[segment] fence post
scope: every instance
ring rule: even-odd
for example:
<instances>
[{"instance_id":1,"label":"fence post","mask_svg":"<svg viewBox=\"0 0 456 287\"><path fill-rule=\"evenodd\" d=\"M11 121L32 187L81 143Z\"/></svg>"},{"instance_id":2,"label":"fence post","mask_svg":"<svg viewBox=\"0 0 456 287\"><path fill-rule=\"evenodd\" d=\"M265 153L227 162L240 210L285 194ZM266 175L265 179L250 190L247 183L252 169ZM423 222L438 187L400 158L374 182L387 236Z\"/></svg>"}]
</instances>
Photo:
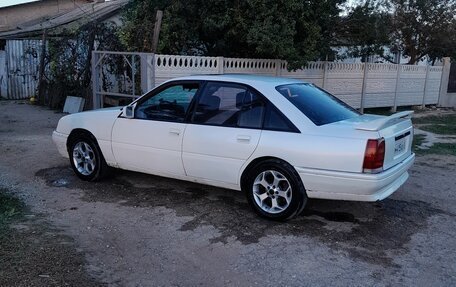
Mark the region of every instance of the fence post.
<instances>
[{"instance_id":1,"label":"fence post","mask_svg":"<svg viewBox=\"0 0 456 287\"><path fill-rule=\"evenodd\" d=\"M45 64L46 47L47 35L47 30L45 29L43 30L40 55L39 73L38 86L38 101L41 105L45 104L45 97L44 92L45 94L44 85ZM49 104L52 105L52 103Z\"/></svg>"},{"instance_id":2,"label":"fence post","mask_svg":"<svg viewBox=\"0 0 456 287\"><path fill-rule=\"evenodd\" d=\"M134 60L135 55L133 53L131 56L131 61L132 79L132 96L136 96L136 76L136 71L135 58Z\"/></svg>"},{"instance_id":3,"label":"fence post","mask_svg":"<svg viewBox=\"0 0 456 287\"><path fill-rule=\"evenodd\" d=\"M363 79L361 96L360 107L360 112L362 113L364 112L365 100L366 89L368 73L369 63L367 62L364 63Z\"/></svg>"},{"instance_id":4,"label":"fence post","mask_svg":"<svg viewBox=\"0 0 456 287\"><path fill-rule=\"evenodd\" d=\"M218 74L224 74L224 57L217 57L217 62Z\"/></svg>"},{"instance_id":5,"label":"fence post","mask_svg":"<svg viewBox=\"0 0 456 287\"><path fill-rule=\"evenodd\" d=\"M98 98L98 76L97 69L98 55L96 51L92 51L91 65L92 69L92 83L93 103L93 109L97 109L100 108L100 101Z\"/></svg>"},{"instance_id":6,"label":"fence post","mask_svg":"<svg viewBox=\"0 0 456 287\"><path fill-rule=\"evenodd\" d=\"M422 103L421 108L423 109L425 108L425 104L426 92L428 79L430 67L431 66L427 65L426 68L425 78L424 87Z\"/></svg>"},{"instance_id":7,"label":"fence post","mask_svg":"<svg viewBox=\"0 0 456 287\"><path fill-rule=\"evenodd\" d=\"M162 21L163 15L163 11L161 10L157 10L156 15L154 26L154 29L152 41L152 52L156 53L157 51L158 44Z\"/></svg>"},{"instance_id":8,"label":"fence post","mask_svg":"<svg viewBox=\"0 0 456 287\"><path fill-rule=\"evenodd\" d=\"M327 77L328 65L328 61L325 61L324 63L323 74L323 78L322 87L324 90L327 83Z\"/></svg>"},{"instance_id":9,"label":"fence post","mask_svg":"<svg viewBox=\"0 0 456 287\"><path fill-rule=\"evenodd\" d=\"M148 75L147 58L147 54L141 53L140 56L140 78L141 94L143 94L147 92L148 90Z\"/></svg>"},{"instance_id":10,"label":"fence post","mask_svg":"<svg viewBox=\"0 0 456 287\"><path fill-rule=\"evenodd\" d=\"M394 102L393 106L391 110L392 112L396 112L397 110L398 91L399 87L400 78L401 76L402 66L401 64L397 64L397 71L396 82L394 98Z\"/></svg>"},{"instance_id":11,"label":"fence post","mask_svg":"<svg viewBox=\"0 0 456 287\"><path fill-rule=\"evenodd\" d=\"M447 92L448 88L449 76L451 64L450 59L449 57L444 57L443 60L443 68L441 77L439 95L438 106L440 106L444 107L449 105L449 96Z\"/></svg>"},{"instance_id":12,"label":"fence post","mask_svg":"<svg viewBox=\"0 0 456 287\"><path fill-rule=\"evenodd\" d=\"M282 60L278 59L276 59L275 62L275 75L277 76L281 76L282 72L281 74L282 66Z\"/></svg>"}]
</instances>

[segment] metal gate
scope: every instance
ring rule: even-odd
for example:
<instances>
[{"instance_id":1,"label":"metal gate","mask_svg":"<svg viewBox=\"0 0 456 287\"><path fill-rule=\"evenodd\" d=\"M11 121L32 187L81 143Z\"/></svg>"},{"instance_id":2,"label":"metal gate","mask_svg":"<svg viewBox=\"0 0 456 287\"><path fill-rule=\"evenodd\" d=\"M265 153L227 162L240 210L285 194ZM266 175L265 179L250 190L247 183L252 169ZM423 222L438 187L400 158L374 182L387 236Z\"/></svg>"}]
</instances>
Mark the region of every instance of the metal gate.
<instances>
[{"instance_id":1,"label":"metal gate","mask_svg":"<svg viewBox=\"0 0 456 287\"><path fill-rule=\"evenodd\" d=\"M153 78L154 69L153 66L154 54L150 53L132 52L96 51L92 51L92 77L93 109L103 108L109 98L126 99L133 100L140 96L144 93L149 90L148 83L148 78ZM118 105L120 104L111 102L110 105Z\"/></svg>"},{"instance_id":2,"label":"metal gate","mask_svg":"<svg viewBox=\"0 0 456 287\"><path fill-rule=\"evenodd\" d=\"M6 88L6 99L26 99L36 94L38 85L39 73L39 57L41 49L41 40L6 40L5 56ZM5 97L3 93L1 97Z\"/></svg>"}]
</instances>

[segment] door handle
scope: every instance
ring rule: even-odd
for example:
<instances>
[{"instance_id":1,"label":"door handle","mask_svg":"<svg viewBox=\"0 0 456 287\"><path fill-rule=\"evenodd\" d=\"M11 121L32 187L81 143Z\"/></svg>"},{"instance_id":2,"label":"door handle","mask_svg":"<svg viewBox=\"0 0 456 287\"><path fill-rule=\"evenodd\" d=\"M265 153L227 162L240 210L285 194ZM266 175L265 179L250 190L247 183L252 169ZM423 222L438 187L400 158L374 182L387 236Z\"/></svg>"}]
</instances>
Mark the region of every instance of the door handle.
<instances>
[{"instance_id":1,"label":"door handle","mask_svg":"<svg viewBox=\"0 0 456 287\"><path fill-rule=\"evenodd\" d=\"M169 131L170 134L180 135L181 131L178 129L171 128Z\"/></svg>"},{"instance_id":2,"label":"door handle","mask_svg":"<svg viewBox=\"0 0 456 287\"><path fill-rule=\"evenodd\" d=\"M251 137L247 135L238 135L237 138L238 141L241 142L250 142Z\"/></svg>"}]
</instances>

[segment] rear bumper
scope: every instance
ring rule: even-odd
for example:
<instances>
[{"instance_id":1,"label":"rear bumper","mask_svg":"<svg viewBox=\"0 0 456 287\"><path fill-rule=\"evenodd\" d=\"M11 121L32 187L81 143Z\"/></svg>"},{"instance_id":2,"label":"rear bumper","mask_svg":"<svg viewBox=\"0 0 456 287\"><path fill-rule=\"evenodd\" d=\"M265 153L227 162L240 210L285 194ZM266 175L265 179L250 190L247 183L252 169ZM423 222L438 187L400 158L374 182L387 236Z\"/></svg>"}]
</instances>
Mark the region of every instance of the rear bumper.
<instances>
[{"instance_id":1,"label":"rear bumper","mask_svg":"<svg viewBox=\"0 0 456 287\"><path fill-rule=\"evenodd\" d=\"M69 157L67 149L67 141L68 135L60 133L56 131L54 131L52 135L52 138L57 147L58 150L61 155L67 158Z\"/></svg>"},{"instance_id":2,"label":"rear bumper","mask_svg":"<svg viewBox=\"0 0 456 287\"><path fill-rule=\"evenodd\" d=\"M416 155L412 153L411 155L395 166L381 173L377 174L350 173L295 167L301 178L306 189L309 198L317 198L339 200L368 201L376 201L381 200L389 196L405 183L409 176L407 171L413 163Z\"/></svg>"}]
</instances>

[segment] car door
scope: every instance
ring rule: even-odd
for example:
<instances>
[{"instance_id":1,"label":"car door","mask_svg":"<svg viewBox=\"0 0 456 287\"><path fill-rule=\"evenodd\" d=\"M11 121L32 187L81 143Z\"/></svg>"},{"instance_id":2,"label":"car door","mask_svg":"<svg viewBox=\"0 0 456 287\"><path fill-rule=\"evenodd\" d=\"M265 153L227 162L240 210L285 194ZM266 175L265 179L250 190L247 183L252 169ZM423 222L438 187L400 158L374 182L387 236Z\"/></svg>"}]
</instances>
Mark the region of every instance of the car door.
<instances>
[{"instance_id":1,"label":"car door","mask_svg":"<svg viewBox=\"0 0 456 287\"><path fill-rule=\"evenodd\" d=\"M115 122L112 133L112 147L115 158L120 168L164 175L185 175L181 157L183 136L186 128L185 121L193 99L200 86L199 82L174 82L151 92L151 94L140 99L137 103L134 112L134 118L119 117Z\"/></svg>"},{"instance_id":2,"label":"car door","mask_svg":"<svg viewBox=\"0 0 456 287\"><path fill-rule=\"evenodd\" d=\"M264 105L259 96L247 87L238 84L222 82L207 82L201 93L191 121L185 132L182 157L187 176L232 184L237 184L240 170L244 163L253 153L259 141L264 113Z\"/></svg>"}]
</instances>

